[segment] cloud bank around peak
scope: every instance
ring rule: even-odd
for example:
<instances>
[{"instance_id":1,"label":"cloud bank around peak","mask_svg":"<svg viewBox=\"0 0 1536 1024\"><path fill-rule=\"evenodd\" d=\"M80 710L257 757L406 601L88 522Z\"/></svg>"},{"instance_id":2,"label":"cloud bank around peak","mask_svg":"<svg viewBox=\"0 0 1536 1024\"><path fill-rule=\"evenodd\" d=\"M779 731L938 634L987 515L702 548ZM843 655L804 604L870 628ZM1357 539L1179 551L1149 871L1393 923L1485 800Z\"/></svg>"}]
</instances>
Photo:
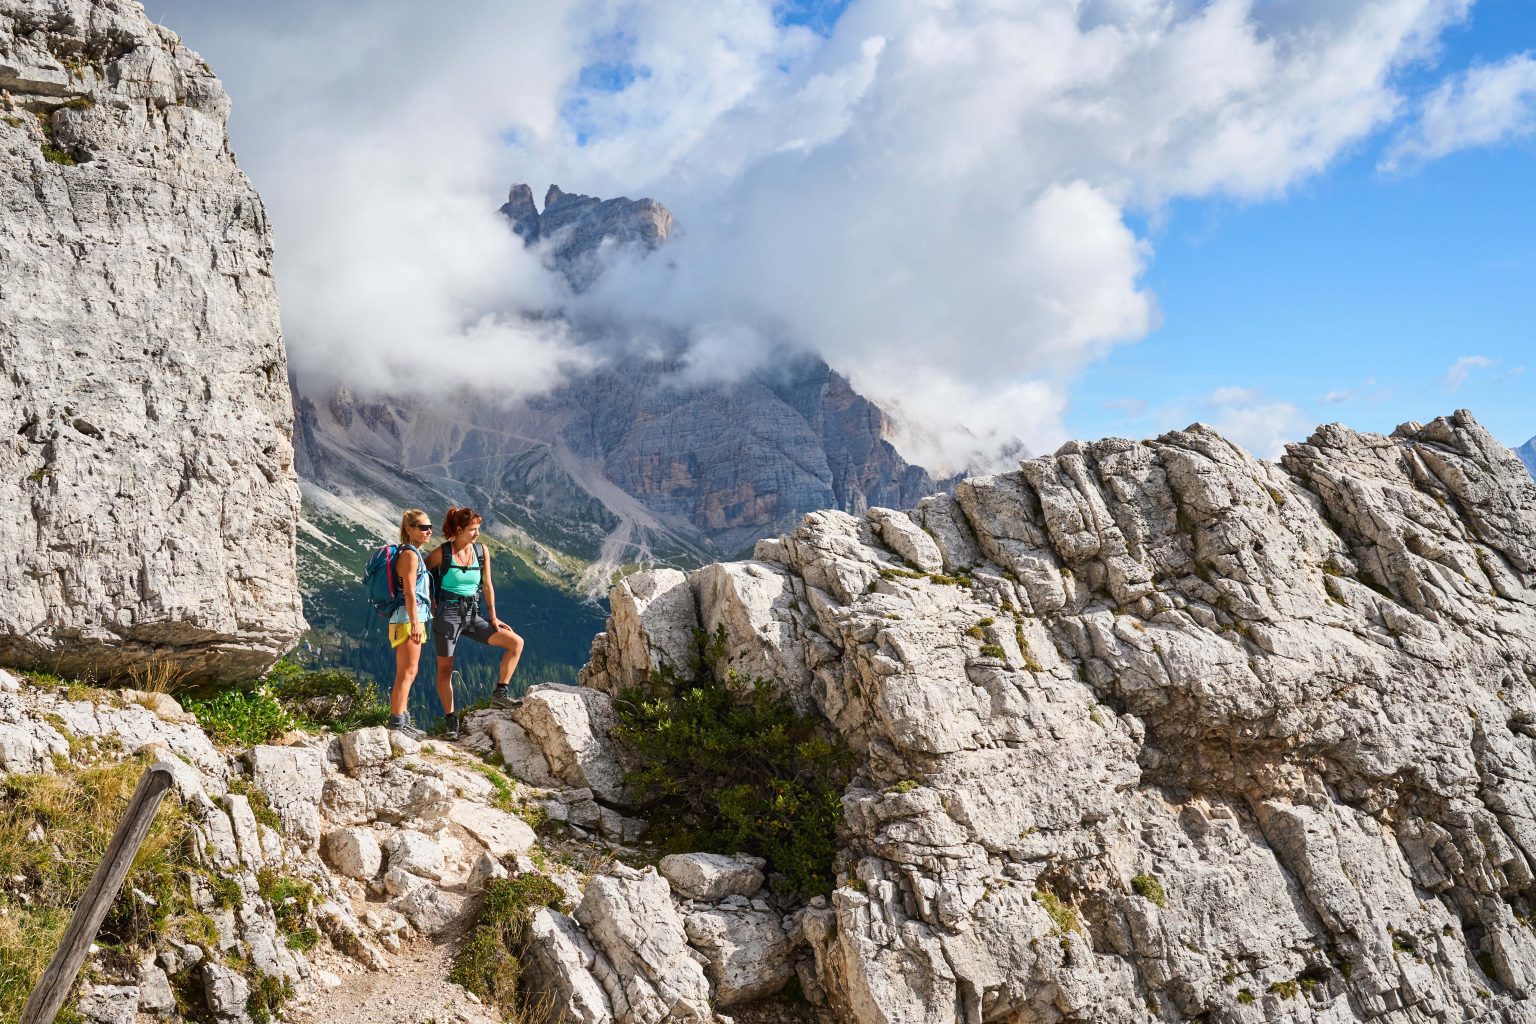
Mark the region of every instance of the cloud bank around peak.
<instances>
[{"instance_id":1,"label":"cloud bank around peak","mask_svg":"<svg viewBox=\"0 0 1536 1024\"><path fill-rule=\"evenodd\" d=\"M516 136L562 132L562 93L579 72L581 36L557 6L470 0L456 6L454 19L424 17L420 5L402 0L344 0L324 5L170 0L149 9L210 61L233 98L231 136L240 160L271 212L277 239L275 260L291 369L308 386L343 382L362 392L440 389L490 378L505 395L538 392L587 358L560 324L521 315L558 301L558 286L495 212L512 172L507 141Z\"/></svg>"},{"instance_id":2,"label":"cloud bank around peak","mask_svg":"<svg viewBox=\"0 0 1536 1024\"><path fill-rule=\"evenodd\" d=\"M1156 253L1131 220L1181 197L1275 198L1399 116L1405 102L1394 84L1402 71L1429 56L1440 33L1467 13L1465 0L1342 0L1328 4L1133 2L853 2L825 40L808 46L800 28L768 29L766 4L753 32L729 34L737 13L701 4L607 8L629 43L627 59L645 71L614 92L583 95L587 144L552 161L561 174L614 186L625 176L673 208L685 230L664 261L647 261L614 274L595 292L594 301L686 325L737 319L815 350L911 426L897 442L908 456L943 470L971 463L990 443L1016 435L1037 451L1065 440L1061 417L1072 376L1116 345L1139 340L1158 324L1158 307L1144 276ZM682 67L667 59L667 40L684 8L700 58Z\"/></svg>"},{"instance_id":3,"label":"cloud bank around peak","mask_svg":"<svg viewBox=\"0 0 1536 1024\"><path fill-rule=\"evenodd\" d=\"M1352 0L1279 4L1249 0L853 0L837 17L788 19L772 0L588 0L572 5L467 0L449 17L427 17L405 0L252 6L172 0L163 18L209 58L236 98L233 129L242 160L273 210L290 353L298 375L361 374L393 387L446 358L509 390L542 388L591 354L547 321L516 314L577 301L590 313L652 319L694 334L696 373L728 376L772 361L785 343L814 351L901 417L903 454L939 470L975 466L1015 436L1037 451L1064 441L1063 417L1073 376L1116 346L1141 340L1160 320L1146 276L1156 250L1132 225L1182 197L1272 200L1405 115L1402 73L1432 58L1440 33L1467 15L1471 0ZM683 228L661 258L623 264L574 301L494 214L512 180L605 196L653 196L673 210Z\"/></svg>"}]
</instances>

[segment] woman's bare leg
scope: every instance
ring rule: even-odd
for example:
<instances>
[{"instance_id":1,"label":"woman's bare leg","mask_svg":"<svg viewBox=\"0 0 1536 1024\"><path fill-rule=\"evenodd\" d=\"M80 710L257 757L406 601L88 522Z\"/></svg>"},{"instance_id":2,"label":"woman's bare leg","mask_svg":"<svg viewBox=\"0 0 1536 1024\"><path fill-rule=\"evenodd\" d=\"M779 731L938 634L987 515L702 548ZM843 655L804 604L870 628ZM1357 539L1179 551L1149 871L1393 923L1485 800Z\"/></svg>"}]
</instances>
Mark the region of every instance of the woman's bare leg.
<instances>
[{"instance_id":1,"label":"woman's bare leg","mask_svg":"<svg viewBox=\"0 0 1536 1024\"><path fill-rule=\"evenodd\" d=\"M488 643L494 647L502 648L504 652L499 665L497 687L506 686L514 673L524 647L524 640L508 627L504 627L489 639Z\"/></svg>"},{"instance_id":2,"label":"woman's bare leg","mask_svg":"<svg viewBox=\"0 0 1536 1024\"><path fill-rule=\"evenodd\" d=\"M437 661L436 685L438 695L445 713L451 713L455 711L454 695L452 687L452 676L454 661L453 657L444 657L438 656Z\"/></svg>"},{"instance_id":3,"label":"woman's bare leg","mask_svg":"<svg viewBox=\"0 0 1536 1024\"><path fill-rule=\"evenodd\" d=\"M422 646L408 639L395 648L396 660L396 671L390 701L390 714L395 715L405 715L408 704L409 693L418 669Z\"/></svg>"}]
</instances>

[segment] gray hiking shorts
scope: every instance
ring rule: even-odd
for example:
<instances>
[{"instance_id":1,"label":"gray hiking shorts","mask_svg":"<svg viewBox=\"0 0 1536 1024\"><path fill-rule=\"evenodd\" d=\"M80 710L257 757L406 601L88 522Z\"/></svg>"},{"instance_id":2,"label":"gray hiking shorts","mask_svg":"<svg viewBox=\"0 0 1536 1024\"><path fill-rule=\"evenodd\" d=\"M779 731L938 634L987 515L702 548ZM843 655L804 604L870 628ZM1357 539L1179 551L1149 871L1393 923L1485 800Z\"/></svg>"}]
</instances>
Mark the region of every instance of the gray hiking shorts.
<instances>
[{"instance_id":1,"label":"gray hiking shorts","mask_svg":"<svg viewBox=\"0 0 1536 1024\"><path fill-rule=\"evenodd\" d=\"M462 638L467 637L488 644L497 631L480 613L478 601L462 601L444 598L432 619L434 646L437 657L453 657L457 642Z\"/></svg>"}]
</instances>

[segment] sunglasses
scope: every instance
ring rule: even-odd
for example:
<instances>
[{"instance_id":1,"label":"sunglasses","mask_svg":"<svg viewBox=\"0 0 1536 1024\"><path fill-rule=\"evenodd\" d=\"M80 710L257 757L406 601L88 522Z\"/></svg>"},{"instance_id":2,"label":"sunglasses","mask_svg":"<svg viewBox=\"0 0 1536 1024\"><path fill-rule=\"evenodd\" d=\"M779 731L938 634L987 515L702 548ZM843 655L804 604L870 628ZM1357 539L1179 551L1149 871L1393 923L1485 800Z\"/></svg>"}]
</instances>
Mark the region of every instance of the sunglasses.
<instances>
[{"instance_id":1,"label":"sunglasses","mask_svg":"<svg viewBox=\"0 0 1536 1024\"><path fill-rule=\"evenodd\" d=\"M434 529L432 523L425 523L423 524L413 524L413 529L424 530L430 532Z\"/></svg>"}]
</instances>

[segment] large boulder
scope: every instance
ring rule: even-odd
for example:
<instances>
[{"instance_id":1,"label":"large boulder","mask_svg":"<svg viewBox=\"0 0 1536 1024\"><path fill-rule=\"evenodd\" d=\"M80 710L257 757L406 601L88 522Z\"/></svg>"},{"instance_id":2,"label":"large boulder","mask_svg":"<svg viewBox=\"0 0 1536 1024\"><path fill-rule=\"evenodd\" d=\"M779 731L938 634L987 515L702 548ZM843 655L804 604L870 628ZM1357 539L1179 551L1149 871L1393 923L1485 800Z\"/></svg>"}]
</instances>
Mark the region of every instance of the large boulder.
<instances>
[{"instance_id":1,"label":"large boulder","mask_svg":"<svg viewBox=\"0 0 1536 1024\"><path fill-rule=\"evenodd\" d=\"M532 688L525 697L522 706L513 713L517 723L544 754L550 776L566 787L590 789L596 799L621 804L626 798L624 752L613 738L617 722L612 697L605 693L584 687L547 684Z\"/></svg>"},{"instance_id":2,"label":"large boulder","mask_svg":"<svg viewBox=\"0 0 1536 1024\"><path fill-rule=\"evenodd\" d=\"M247 755L253 784L261 791L282 822L285 832L307 846L318 842L320 835L320 808L324 787L324 774L320 756L313 751L305 748L260 745L251 749Z\"/></svg>"},{"instance_id":3,"label":"large boulder","mask_svg":"<svg viewBox=\"0 0 1536 1024\"><path fill-rule=\"evenodd\" d=\"M323 851L326 860L334 870L348 878L366 881L376 877L383 863L383 851L377 839L371 829L356 827L337 829L325 836Z\"/></svg>"},{"instance_id":4,"label":"large boulder","mask_svg":"<svg viewBox=\"0 0 1536 1024\"><path fill-rule=\"evenodd\" d=\"M673 906L667 884L653 869L639 871L616 863L608 874L592 877L575 915L605 969L598 978L613 1006L624 1008L616 1017L620 1022L710 1021L709 984L688 943L682 919Z\"/></svg>"},{"instance_id":5,"label":"large boulder","mask_svg":"<svg viewBox=\"0 0 1536 1024\"><path fill-rule=\"evenodd\" d=\"M730 895L751 896L756 894L764 882L763 869L767 863L761 858L745 855L732 856L704 853L665 855L658 865L659 871L681 898L698 900L718 900Z\"/></svg>"},{"instance_id":6,"label":"large boulder","mask_svg":"<svg viewBox=\"0 0 1536 1024\"><path fill-rule=\"evenodd\" d=\"M613 694L647 682L651 673L667 665L685 669L695 648L695 636L700 625L694 594L684 573L675 569L654 569L625 576L610 592L611 613L607 628L593 640L591 659L580 675L580 684Z\"/></svg>"},{"instance_id":7,"label":"large boulder","mask_svg":"<svg viewBox=\"0 0 1536 1024\"><path fill-rule=\"evenodd\" d=\"M794 974L791 947L779 914L773 911L712 909L690 913L684 921L690 943L709 959L708 973L713 984L714 1004L723 1008L765 997L779 991Z\"/></svg>"},{"instance_id":8,"label":"large boulder","mask_svg":"<svg viewBox=\"0 0 1536 1024\"><path fill-rule=\"evenodd\" d=\"M273 235L262 204L234 160L225 129L230 102L206 63L130 0L2 0L0 9L0 85L5 93L0 139L12 171L0 177L0 269L0 406L7 416L0 471L0 661L68 675L110 677L142 672L196 679L253 677L291 647L304 627L294 558L299 495L292 462L291 403L272 267Z\"/></svg>"},{"instance_id":9,"label":"large boulder","mask_svg":"<svg viewBox=\"0 0 1536 1024\"><path fill-rule=\"evenodd\" d=\"M528 951L525 957L528 984L550 1002L553 1017L579 1024L607 1024L614 1019L609 998L593 973L597 966L597 953L579 927L566 915L547 908L539 908L533 913L528 930Z\"/></svg>"}]
</instances>

